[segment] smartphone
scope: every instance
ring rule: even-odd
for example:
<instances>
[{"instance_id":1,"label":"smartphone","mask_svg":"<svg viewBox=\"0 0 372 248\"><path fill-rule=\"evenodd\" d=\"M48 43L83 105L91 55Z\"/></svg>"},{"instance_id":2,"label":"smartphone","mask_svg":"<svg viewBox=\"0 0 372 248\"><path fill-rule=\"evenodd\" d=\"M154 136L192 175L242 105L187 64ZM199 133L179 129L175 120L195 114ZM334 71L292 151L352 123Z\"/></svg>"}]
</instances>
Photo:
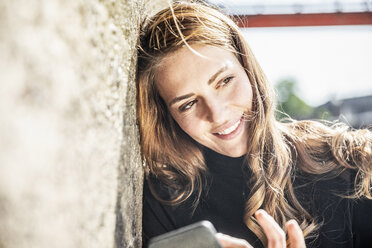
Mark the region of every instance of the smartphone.
<instances>
[{"instance_id":1,"label":"smartphone","mask_svg":"<svg viewBox=\"0 0 372 248\"><path fill-rule=\"evenodd\" d=\"M158 236L150 239L148 248L222 248L215 236L216 231L212 223L208 221L201 221L175 230Z\"/></svg>"}]
</instances>

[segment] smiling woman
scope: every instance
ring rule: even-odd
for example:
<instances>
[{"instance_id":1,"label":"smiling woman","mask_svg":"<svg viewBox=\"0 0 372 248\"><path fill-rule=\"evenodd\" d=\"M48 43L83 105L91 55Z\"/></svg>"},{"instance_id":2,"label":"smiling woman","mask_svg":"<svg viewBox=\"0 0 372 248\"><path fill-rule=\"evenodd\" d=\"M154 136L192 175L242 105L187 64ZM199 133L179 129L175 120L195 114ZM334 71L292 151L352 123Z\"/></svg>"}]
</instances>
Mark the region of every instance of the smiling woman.
<instances>
[{"instance_id":1,"label":"smiling woman","mask_svg":"<svg viewBox=\"0 0 372 248\"><path fill-rule=\"evenodd\" d=\"M313 121L291 121L285 124L275 120L275 95L239 29L232 20L214 8L201 3L178 2L144 21L139 39L137 76L138 106L142 153L146 164L143 206L143 234L145 247L150 238L201 220L210 220L221 234L216 236L223 247L325 247L366 247L372 240L368 233L372 224L361 224L365 218L372 218L371 184L372 180L372 133L368 130L352 130L341 124L329 126Z\"/></svg>"}]
</instances>

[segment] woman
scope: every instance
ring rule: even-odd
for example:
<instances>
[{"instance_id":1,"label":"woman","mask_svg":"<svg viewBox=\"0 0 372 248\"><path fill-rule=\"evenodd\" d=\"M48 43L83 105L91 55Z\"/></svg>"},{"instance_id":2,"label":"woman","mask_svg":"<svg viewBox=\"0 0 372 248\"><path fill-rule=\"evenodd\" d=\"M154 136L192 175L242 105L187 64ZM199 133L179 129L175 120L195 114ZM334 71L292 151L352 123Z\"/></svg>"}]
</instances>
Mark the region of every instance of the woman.
<instances>
[{"instance_id":1,"label":"woman","mask_svg":"<svg viewBox=\"0 0 372 248\"><path fill-rule=\"evenodd\" d=\"M144 22L140 38L137 79L139 120L142 152L146 163L143 210L143 238L145 247L149 238L204 219L211 221L220 233L216 236L224 247L287 247L314 247L366 247L371 240L368 234L372 229L372 212L371 193L372 171L372 133L367 130L351 130L340 124L331 127L312 121L292 121L288 123L280 123L274 118L275 102L274 93L241 33L233 21L214 8L201 3L179 2L160 12Z\"/></svg>"}]
</instances>

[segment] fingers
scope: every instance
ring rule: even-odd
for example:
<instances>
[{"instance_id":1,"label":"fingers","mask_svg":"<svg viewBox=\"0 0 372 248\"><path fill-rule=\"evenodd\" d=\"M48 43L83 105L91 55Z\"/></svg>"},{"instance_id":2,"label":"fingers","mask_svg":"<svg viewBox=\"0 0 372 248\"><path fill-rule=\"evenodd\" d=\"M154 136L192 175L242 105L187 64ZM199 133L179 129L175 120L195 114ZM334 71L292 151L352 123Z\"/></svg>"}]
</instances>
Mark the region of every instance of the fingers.
<instances>
[{"instance_id":1,"label":"fingers","mask_svg":"<svg viewBox=\"0 0 372 248\"><path fill-rule=\"evenodd\" d=\"M217 233L216 236L217 239L223 248L253 248L246 240L235 238L221 233Z\"/></svg>"},{"instance_id":2,"label":"fingers","mask_svg":"<svg viewBox=\"0 0 372 248\"><path fill-rule=\"evenodd\" d=\"M306 247L302 231L300 227L296 221L295 220L291 220L286 223L286 225L290 246L290 248L304 248Z\"/></svg>"},{"instance_id":3,"label":"fingers","mask_svg":"<svg viewBox=\"0 0 372 248\"><path fill-rule=\"evenodd\" d=\"M256 220L262 228L267 238L268 242L268 248L277 248L281 247L282 248L286 247L286 237L285 233L272 217L265 211L261 209L255 212L255 214Z\"/></svg>"}]
</instances>

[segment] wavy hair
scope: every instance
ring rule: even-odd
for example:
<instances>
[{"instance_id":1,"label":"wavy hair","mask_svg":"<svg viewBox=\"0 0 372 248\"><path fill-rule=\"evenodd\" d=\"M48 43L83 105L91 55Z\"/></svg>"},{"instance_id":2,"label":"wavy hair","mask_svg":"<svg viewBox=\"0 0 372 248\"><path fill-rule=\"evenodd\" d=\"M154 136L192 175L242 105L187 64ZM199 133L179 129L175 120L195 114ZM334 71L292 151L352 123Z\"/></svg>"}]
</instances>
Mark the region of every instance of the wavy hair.
<instances>
[{"instance_id":1,"label":"wavy hair","mask_svg":"<svg viewBox=\"0 0 372 248\"><path fill-rule=\"evenodd\" d=\"M372 171L372 133L367 130L351 130L344 125L338 124L331 127L314 121L292 121L288 123L281 123L275 119L275 94L238 27L230 18L214 7L201 2L176 2L143 22L139 39L137 77L137 110L140 129L140 138L143 157L146 165L145 174L149 182L149 175L153 175L167 186L174 190L174 198L166 200L161 198L152 190L155 197L170 204L179 204L196 192L199 200L202 189L203 176L207 171L200 145L188 136L173 119L155 85L156 73L163 58L181 47L186 46L193 51L192 44L204 44L223 48L235 54L248 75L253 92L252 112L255 116L250 120L248 147L246 158L253 177L249 179L252 186L252 193L246 203L244 220L248 228L252 230L265 245L267 241L264 234L253 215L259 208L265 209L284 230L286 221L293 218L298 222L306 238L311 237L319 226L308 212L301 206L294 193L291 178L296 167L310 174L321 174L332 172L341 173L348 168L356 171L355 190L349 197L371 197Z\"/></svg>"}]
</instances>

